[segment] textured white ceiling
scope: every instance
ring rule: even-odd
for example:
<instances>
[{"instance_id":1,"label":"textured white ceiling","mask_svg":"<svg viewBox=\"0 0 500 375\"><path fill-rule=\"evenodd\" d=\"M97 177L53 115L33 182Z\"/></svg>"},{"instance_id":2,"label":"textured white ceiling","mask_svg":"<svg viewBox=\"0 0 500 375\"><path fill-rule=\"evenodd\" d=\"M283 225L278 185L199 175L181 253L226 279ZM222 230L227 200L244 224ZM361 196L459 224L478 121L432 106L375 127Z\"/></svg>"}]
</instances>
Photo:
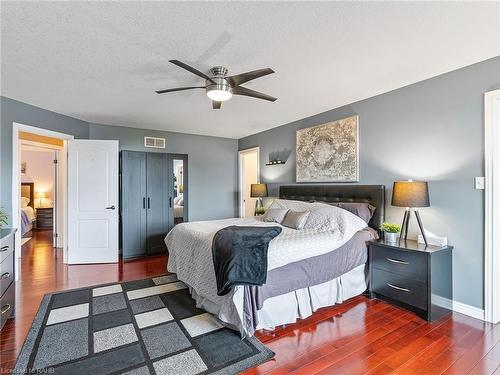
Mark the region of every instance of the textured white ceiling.
<instances>
[{"instance_id":1,"label":"textured white ceiling","mask_svg":"<svg viewBox=\"0 0 500 375\"><path fill-rule=\"evenodd\" d=\"M238 138L435 76L500 54L500 2L304 2L300 3L264 2L1 2L2 95L91 122ZM206 71L213 65L225 65L233 74L270 66L277 73L248 83L247 87L278 97L275 103L244 97L234 97L217 112L202 90L156 95L155 90L173 87L203 84L203 80L169 63L168 59L178 59Z\"/></svg>"}]
</instances>

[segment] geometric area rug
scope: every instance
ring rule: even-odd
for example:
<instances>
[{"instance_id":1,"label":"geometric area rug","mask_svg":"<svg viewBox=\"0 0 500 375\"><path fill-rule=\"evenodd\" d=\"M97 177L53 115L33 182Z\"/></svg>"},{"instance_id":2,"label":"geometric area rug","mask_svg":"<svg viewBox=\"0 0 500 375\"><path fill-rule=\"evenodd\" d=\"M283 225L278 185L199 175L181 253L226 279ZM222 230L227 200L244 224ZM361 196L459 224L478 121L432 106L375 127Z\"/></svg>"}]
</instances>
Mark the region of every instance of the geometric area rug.
<instances>
[{"instance_id":1,"label":"geometric area rug","mask_svg":"<svg viewBox=\"0 0 500 375\"><path fill-rule=\"evenodd\" d=\"M123 283L110 284L78 289L45 295L17 361L13 373L94 374L126 374L130 375L165 374L234 374L264 362L274 357L274 353L253 337L242 340L239 333L224 326L210 314L196 307L185 284L177 280L175 274Z\"/></svg>"}]
</instances>

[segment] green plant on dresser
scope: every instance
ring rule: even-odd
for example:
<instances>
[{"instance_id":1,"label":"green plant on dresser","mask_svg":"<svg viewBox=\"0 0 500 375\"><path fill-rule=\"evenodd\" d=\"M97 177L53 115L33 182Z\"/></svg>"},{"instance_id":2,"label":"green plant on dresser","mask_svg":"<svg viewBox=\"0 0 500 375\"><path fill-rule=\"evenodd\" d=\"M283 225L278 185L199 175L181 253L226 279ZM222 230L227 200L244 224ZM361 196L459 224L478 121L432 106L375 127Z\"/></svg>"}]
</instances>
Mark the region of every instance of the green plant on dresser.
<instances>
[{"instance_id":1,"label":"green plant on dresser","mask_svg":"<svg viewBox=\"0 0 500 375\"><path fill-rule=\"evenodd\" d=\"M0 207L0 228L2 228L8 224L8 216L4 208Z\"/></svg>"}]
</instances>

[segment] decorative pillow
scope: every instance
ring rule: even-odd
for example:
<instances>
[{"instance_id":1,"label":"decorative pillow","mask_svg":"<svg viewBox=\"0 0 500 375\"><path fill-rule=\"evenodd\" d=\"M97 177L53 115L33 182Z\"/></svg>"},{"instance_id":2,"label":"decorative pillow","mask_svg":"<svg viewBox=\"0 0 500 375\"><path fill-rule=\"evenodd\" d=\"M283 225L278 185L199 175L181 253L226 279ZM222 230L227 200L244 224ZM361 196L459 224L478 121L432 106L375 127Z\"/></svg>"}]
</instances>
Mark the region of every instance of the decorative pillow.
<instances>
[{"instance_id":1,"label":"decorative pillow","mask_svg":"<svg viewBox=\"0 0 500 375\"><path fill-rule=\"evenodd\" d=\"M332 205L346 210L354 214L362 219L367 223L370 221L376 209L376 208L368 203L350 202L337 202L333 203L327 203Z\"/></svg>"},{"instance_id":2,"label":"decorative pillow","mask_svg":"<svg viewBox=\"0 0 500 375\"><path fill-rule=\"evenodd\" d=\"M177 204L179 206L183 206L183 196L181 196Z\"/></svg>"},{"instance_id":3,"label":"decorative pillow","mask_svg":"<svg viewBox=\"0 0 500 375\"><path fill-rule=\"evenodd\" d=\"M21 197L21 207L23 208L28 207L29 203L30 203L30 199L26 197Z\"/></svg>"},{"instance_id":4,"label":"decorative pillow","mask_svg":"<svg viewBox=\"0 0 500 375\"><path fill-rule=\"evenodd\" d=\"M269 208L262 217L263 222L275 222L280 224L282 223L285 216L289 210L288 209L274 208Z\"/></svg>"},{"instance_id":5,"label":"decorative pillow","mask_svg":"<svg viewBox=\"0 0 500 375\"><path fill-rule=\"evenodd\" d=\"M282 225L287 227L299 230L304 228L305 225L310 214L310 211L296 211L288 210L284 219L282 223Z\"/></svg>"}]
</instances>

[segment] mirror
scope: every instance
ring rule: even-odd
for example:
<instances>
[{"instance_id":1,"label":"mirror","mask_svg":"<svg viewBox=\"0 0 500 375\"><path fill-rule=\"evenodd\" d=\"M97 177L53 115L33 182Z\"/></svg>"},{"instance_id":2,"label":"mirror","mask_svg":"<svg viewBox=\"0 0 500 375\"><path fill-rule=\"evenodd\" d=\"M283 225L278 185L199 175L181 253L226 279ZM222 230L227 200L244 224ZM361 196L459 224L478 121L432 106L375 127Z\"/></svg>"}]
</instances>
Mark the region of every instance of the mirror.
<instances>
[{"instance_id":1,"label":"mirror","mask_svg":"<svg viewBox=\"0 0 500 375\"><path fill-rule=\"evenodd\" d=\"M174 221L174 225L180 223L184 222L184 185L184 160L174 159L173 162L173 185L174 203L173 207Z\"/></svg>"}]
</instances>

